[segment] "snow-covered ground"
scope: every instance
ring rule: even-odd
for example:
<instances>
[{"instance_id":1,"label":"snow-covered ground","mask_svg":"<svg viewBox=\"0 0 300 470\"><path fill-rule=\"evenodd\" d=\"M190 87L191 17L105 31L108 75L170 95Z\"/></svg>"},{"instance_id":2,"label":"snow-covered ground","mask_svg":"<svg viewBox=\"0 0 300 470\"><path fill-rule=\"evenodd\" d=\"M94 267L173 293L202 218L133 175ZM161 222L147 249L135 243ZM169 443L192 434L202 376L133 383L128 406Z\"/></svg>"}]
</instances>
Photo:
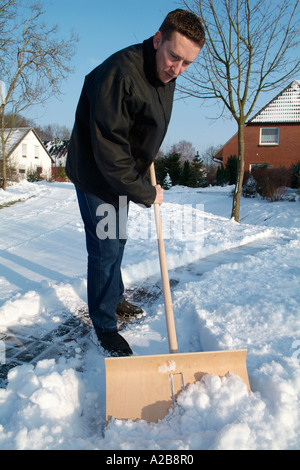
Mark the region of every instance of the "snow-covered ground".
<instances>
[{"instance_id":1,"label":"snow-covered ground","mask_svg":"<svg viewBox=\"0 0 300 470\"><path fill-rule=\"evenodd\" d=\"M36 361L17 362L0 385L0 449L90 449L121 450L272 449L300 449L299 399L300 385L300 203L297 197L295 202L284 201L272 203L258 199L242 199L240 224L230 220L232 188L190 189L176 186L165 193L165 202L161 210L165 228L165 242L172 289L173 305L180 352L192 352L248 348L247 365L252 392L248 392L243 382L234 375L223 378L208 376L181 393L177 404L159 424L113 420L105 427L105 373L104 356L90 338L90 334L76 336L61 349L53 347L53 354ZM43 338L72 317L79 317L86 308L86 257L84 233L73 186L69 184L29 183L25 182L0 192L0 206L13 201L22 201L0 210L0 361L4 369L9 362L10 345L6 338L18 339L18 332L26 330L30 339ZM123 266L123 273L126 287L159 285L160 275L152 209L146 210L131 204L128 239ZM138 356L168 353L163 299L161 295L145 300L147 316L141 321L127 326L123 333ZM180 237L178 219L183 220L184 234Z\"/></svg>"}]
</instances>

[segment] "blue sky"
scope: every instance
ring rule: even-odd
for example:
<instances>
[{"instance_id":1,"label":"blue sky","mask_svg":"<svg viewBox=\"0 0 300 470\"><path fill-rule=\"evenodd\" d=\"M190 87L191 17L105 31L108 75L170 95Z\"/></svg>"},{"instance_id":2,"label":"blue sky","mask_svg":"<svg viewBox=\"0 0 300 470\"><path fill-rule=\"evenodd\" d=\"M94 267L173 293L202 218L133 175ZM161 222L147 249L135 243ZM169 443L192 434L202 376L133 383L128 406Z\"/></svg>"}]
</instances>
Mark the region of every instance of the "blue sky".
<instances>
[{"instance_id":1,"label":"blue sky","mask_svg":"<svg viewBox=\"0 0 300 470\"><path fill-rule=\"evenodd\" d=\"M49 25L58 24L60 35L68 35L72 29L79 35L79 42L76 47L76 53L73 59L75 71L64 84L62 88L63 95L58 99L49 100L44 107L35 107L28 111L27 115L42 126L56 123L72 128L77 104L85 75L114 52L132 44L138 43L151 36L158 30L164 18L168 12L182 6L181 1L167 0L44 0L46 13L44 19ZM203 107L198 99L189 99L185 101L175 101L171 123L162 149L166 149L182 140L190 141L201 155L209 146L225 143L236 131L235 123L228 121L218 121L213 124L205 117L216 114L212 108Z\"/></svg>"},{"instance_id":2,"label":"blue sky","mask_svg":"<svg viewBox=\"0 0 300 470\"><path fill-rule=\"evenodd\" d=\"M63 85L62 90L62 95L59 100L55 99L48 101L44 107L36 107L27 112L27 116L33 119L41 126L57 123L72 128L74 121L75 112L85 76L94 68L113 53L132 44L138 43L151 36L158 30L163 20L168 12L177 8L183 7L181 0L43 0L46 12L44 18L48 26L55 24L59 25L59 34L67 37L71 30L78 34L79 40L73 60L75 71ZM167 150L172 145L182 140L191 142L200 155L211 146L217 146L226 142L237 130L237 126L234 121L227 119L213 120L218 116L220 111L218 107L210 102L205 107L197 98L189 98L184 100L175 101L170 125L162 150ZM264 96L260 102L261 107L267 104L279 91L270 96Z\"/></svg>"}]
</instances>

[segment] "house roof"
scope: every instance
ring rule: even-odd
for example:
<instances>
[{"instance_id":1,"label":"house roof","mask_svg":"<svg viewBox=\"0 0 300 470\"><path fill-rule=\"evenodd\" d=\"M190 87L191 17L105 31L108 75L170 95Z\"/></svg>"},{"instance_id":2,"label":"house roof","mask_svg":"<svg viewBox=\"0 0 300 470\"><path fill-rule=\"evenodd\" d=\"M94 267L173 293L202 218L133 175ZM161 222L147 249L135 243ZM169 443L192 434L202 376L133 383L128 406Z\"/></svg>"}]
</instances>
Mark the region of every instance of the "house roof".
<instances>
[{"instance_id":1,"label":"house roof","mask_svg":"<svg viewBox=\"0 0 300 470\"><path fill-rule=\"evenodd\" d=\"M255 115L248 123L293 123L300 122L300 81L294 81Z\"/></svg>"},{"instance_id":2,"label":"house roof","mask_svg":"<svg viewBox=\"0 0 300 470\"><path fill-rule=\"evenodd\" d=\"M68 152L69 140L55 140L53 141L44 141L44 145L47 150L51 156L53 160L54 160L58 159L64 167L66 164L67 154Z\"/></svg>"},{"instance_id":3,"label":"house roof","mask_svg":"<svg viewBox=\"0 0 300 470\"><path fill-rule=\"evenodd\" d=\"M52 158L49 153L47 149L44 146L41 140L36 132L34 128L29 127L25 127L23 128L4 129L4 138L7 139L6 146L6 154L7 158L11 155L16 148L22 141L27 135L30 131L32 131L37 139L43 147L48 154L52 161ZM0 147L0 155L2 158L2 151Z\"/></svg>"}]
</instances>

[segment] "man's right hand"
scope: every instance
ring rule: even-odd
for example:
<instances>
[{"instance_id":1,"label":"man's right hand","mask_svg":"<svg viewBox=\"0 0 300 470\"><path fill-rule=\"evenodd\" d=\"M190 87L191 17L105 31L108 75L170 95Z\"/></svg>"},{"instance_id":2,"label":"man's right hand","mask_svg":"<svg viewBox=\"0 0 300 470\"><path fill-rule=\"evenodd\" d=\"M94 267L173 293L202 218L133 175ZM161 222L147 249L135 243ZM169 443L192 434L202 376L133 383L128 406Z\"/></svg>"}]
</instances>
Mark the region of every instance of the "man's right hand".
<instances>
[{"instance_id":1,"label":"man's right hand","mask_svg":"<svg viewBox=\"0 0 300 470\"><path fill-rule=\"evenodd\" d=\"M157 185L155 186L156 190L156 198L154 202L154 204L159 204L160 206L163 202L164 195L164 191L160 185Z\"/></svg>"}]
</instances>

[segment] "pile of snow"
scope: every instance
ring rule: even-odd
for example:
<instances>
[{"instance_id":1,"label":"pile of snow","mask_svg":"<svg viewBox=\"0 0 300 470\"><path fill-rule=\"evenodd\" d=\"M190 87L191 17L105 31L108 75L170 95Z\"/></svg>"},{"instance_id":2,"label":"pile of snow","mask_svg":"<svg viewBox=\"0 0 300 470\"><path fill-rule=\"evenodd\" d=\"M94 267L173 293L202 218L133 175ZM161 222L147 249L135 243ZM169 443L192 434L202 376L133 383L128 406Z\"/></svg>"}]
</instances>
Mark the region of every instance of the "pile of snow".
<instances>
[{"instance_id":1,"label":"pile of snow","mask_svg":"<svg viewBox=\"0 0 300 470\"><path fill-rule=\"evenodd\" d=\"M35 197L44 192L48 192L44 185L34 185L26 180L24 179L19 183L15 183L9 186L8 186L6 190L0 189L0 206L8 204L12 204L17 202L24 201L32 197Z\"/></svg>"},{"instance_id":2,"label":"pile of snow","mask_svg":"<svg viewBox=\"0 0 300 470\"><path fill-rule=\"evenodd\" d=\"M247 364L251 388L251 394L239 377L232 375L222 378L208 375L181 393L176 404L160 423L150 423L113 420L105 427L105 373L104 356L89 338L73 340L66 356L62 352L36 363L20 364L10 370L0 389L0 449L92 449L119 450L139 449L163 450L232 449L298 449L300 444L299 400L300 384L300 301L299 296L300 260L300 201L271 203L258 199L242 199L240 225L230 219L232 188L209 188L196 190L176 186L167 192L161 211L167 230L165 243L172 286L173 303L180 352L248 348ZM1 236L0 245L0 362L5 363L5 343L1 338L19 328L24 328L32 338L38 338L55 329L68 317L76 315L86 307L86 255L84 233L73 186L69 184L24 183L0 192L0 205L14 200L25 201L0 210ZM131 204L128 228L129 233L123 266L124 281L129 288L150 280L159 285L160 275L152 212ZM124 330L124 335L137 355L168 353L163 301L161 296L146 305L147 317L141 322L130 325ZM191 229L178 236L178 215L187 214ZM148 231L147 237L143 232L145 225Z\"/></svg>"}]
</instances>

